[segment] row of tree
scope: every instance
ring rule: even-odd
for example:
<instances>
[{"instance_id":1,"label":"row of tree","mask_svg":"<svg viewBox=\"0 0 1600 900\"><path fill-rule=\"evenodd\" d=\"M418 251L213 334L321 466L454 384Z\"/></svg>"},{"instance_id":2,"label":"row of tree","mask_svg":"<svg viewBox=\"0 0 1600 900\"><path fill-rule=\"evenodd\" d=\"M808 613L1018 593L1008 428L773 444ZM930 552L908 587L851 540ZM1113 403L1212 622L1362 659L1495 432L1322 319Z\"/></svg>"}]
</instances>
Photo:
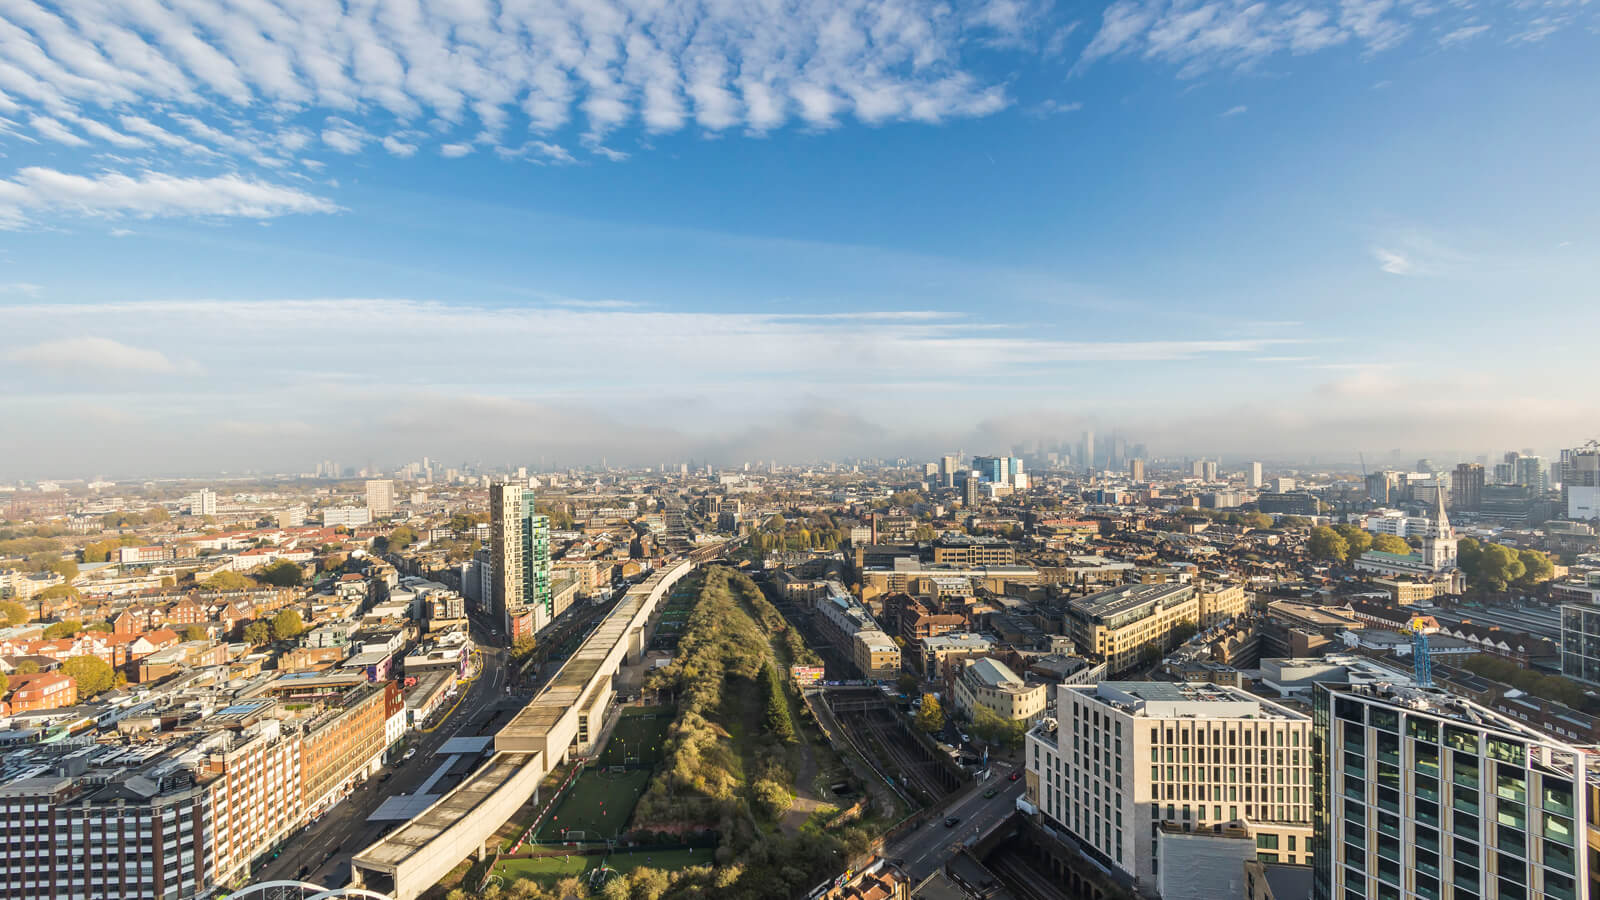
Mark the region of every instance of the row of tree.
<instances>
[{"instance_id":1,"label":"row of tree","mask_svg":"<svg viewBox=\"0 0 1600 900\"><path fill-rule=\"evenodd\" d=\"M1344 523L1331 526L1316 526L1311 530L1308 541L1308 550L1313 558L1341 564L1355 560L1370 550L1403 555L1412 552L1412 547L1405 539L1392 535L1371 533L1357 525Z\"/></svg>"}]
</instances>

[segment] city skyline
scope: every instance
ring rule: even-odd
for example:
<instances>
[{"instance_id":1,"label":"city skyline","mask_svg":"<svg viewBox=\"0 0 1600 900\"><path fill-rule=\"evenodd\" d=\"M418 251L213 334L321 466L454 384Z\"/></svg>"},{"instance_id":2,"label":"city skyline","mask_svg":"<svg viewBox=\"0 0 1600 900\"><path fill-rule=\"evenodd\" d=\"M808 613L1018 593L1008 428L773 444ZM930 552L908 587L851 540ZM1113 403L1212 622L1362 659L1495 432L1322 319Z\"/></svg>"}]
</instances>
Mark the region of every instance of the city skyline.
<instances>
[{"instance_id":1,"label":"city skyline","mask_svg":"<svg viewBox=\"0 0 1600 900\"><path fill-rule=\"evenodd\" d=\"M1309 455L1332 446L1413 454L1576 443L1571 423L1598 411L1584 378L1586 326L1596 323L1593 173L1583 152L1600 134L1581 97L1592 72L1593 13L1556 4L1467 8L1380 4L1169 7L1119 1L1103 7L827 3L790 10L781 29L746 8L684 6L666 12L597 5L475 14L475 6L290 15L230 3L164 16L85 3L24 4L5 15L12 68L0 88L0 309L15 334L0 353L7 432L0 453L22 476L93 470L109 433L130 472L269 467L286 458L372 456L426 427L440 456L669 457L935 454L975 432L1010 440L1120 423L1158 445L1200 454Z\"/></svg>"}]
</instances>

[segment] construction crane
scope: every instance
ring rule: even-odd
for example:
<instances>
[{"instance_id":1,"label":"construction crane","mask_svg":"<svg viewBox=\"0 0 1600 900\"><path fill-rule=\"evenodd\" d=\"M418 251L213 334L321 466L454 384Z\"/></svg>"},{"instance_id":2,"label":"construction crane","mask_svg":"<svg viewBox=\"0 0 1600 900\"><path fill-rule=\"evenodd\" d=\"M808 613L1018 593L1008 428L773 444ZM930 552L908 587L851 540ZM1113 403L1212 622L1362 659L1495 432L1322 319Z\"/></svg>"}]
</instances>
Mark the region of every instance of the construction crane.
<instances>
[{"instance_id":1,"label":"construction crane","mask_svg":"<svg viewBox=\"0 0 1600 900\"><path fill-rule=\"evenodd\" d=\"M1412 635L1413 673L1414 683L1419 687L1432 687L1431 668L1431 656L1429 642L1427 620L1420 616L1414 616L1407 626Z\"/></svg>"}]
</instances>

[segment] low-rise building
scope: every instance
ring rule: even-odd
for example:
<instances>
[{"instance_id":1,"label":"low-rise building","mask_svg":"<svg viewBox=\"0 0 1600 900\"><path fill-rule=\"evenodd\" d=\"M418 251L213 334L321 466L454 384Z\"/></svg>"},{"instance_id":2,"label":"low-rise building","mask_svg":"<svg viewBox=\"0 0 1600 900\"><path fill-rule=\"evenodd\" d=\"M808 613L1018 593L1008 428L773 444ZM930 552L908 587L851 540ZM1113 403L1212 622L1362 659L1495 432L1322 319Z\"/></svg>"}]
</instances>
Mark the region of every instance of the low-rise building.
<instances>
[{"instance_id":1,"label":"low-rise building","mask_svg":"<svg viewBox=\"0 0 1600 900\"><path fill-rule=\"evenodd\" d=\"M976 718L979 709L983 708L1008 721L1035 722L1045 714L1049 697L1049 687L1041 682L1029 683L1001 662L993 658L963 659L954 679L953 692L956 710L969 718Z\"/></svg>"},{"instance_id":2,"label":"low-rise building","mask_svg":"<svg viewBox=\"0 0 1600 900\"><path fill-rule=\"evenodd\" d=\"M901 669L901 654L898 646L885 632L878 630L864 630L854 633L852 640L852 657L857 667L866 678L873 680L888 680L897 677Z\"/></svg>"}]
</instances>

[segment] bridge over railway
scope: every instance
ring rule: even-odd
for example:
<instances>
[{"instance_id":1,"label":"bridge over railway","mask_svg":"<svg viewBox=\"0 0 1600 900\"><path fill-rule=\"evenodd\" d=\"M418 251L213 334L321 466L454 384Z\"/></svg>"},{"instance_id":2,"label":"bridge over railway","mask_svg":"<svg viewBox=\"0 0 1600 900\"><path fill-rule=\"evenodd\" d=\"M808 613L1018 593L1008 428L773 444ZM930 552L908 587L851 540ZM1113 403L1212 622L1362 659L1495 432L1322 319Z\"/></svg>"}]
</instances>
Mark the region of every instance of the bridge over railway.
<instances>
[{"instance_id":1,"label":"bridge over railway","mask_svg":"<svg viewBox=\"0 0 1600 900\"><path fill-rule=\"evenodd\" d=\"M663 568L629 591L543 689L496 734L494 755L459 785L405 825L358 853L352 860L352 885L400 900L414 900L469 855L483 856L490 836L530 798L545 775L568 757L583 724L595 735L613 697L612 680L624 663L642 660L649 620L674 585L701 564L719 557L731 544L700 548L686 558Z\"/></svg>"}]
</instances>

